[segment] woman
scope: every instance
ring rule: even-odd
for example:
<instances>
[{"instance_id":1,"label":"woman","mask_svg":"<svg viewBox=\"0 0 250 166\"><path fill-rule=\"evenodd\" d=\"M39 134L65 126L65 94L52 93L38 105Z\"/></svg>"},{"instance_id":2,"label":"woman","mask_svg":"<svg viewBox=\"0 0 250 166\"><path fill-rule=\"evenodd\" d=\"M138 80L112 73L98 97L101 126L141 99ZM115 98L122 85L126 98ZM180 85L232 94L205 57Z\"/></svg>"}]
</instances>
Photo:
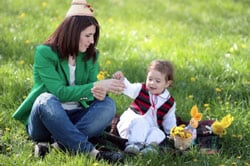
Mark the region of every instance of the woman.
<instances>
[{"instance_id":1,"label":"woman","mask_svg":"<svg viewBox=\"0 0 250 166\"><path fill-rule=\"evenodd\" d=\"M90 155L98 159L105 159L109 161L117 161L122 159L122 154L114 152L99 152L88 139L100 135L111 122L116 112L116 107L114 101L106 95L108 92L115 93L119 93L124 89L124 85L121 81L113 79L103 80L97 82L97 75L99 71L98 64L98 59L99 55L96 49L99 36L99 25L93 14L93 10L89 4L84 0L73 0L70 8L64 20L50 37L41 45L36 48L34 62L34 85L29 95L14 114L14 118L21 121L26 125L29 136L36 142L55 142L64 147L69 151L78 152L90 153Z\"/></svg>"}]
</instances>

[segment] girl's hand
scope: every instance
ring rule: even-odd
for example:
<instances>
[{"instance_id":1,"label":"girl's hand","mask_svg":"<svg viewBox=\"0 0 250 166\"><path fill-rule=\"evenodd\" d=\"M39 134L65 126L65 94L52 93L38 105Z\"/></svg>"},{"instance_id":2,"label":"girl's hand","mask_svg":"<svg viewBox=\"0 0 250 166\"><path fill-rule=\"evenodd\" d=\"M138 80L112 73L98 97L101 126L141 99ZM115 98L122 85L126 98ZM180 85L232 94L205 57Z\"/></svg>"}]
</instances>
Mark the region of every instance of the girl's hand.
<instances>
[{"instance_id":1,"label":"girl's hand","mask_svg":"<svg viewBox=\"0 0 250 166\"><path fill-rule=\"evenodd\" d=\"M123 80L124 78L124 74L120 71L118 71L114 73L113 76L114 79Z\"/></svg>"}]
</instances>

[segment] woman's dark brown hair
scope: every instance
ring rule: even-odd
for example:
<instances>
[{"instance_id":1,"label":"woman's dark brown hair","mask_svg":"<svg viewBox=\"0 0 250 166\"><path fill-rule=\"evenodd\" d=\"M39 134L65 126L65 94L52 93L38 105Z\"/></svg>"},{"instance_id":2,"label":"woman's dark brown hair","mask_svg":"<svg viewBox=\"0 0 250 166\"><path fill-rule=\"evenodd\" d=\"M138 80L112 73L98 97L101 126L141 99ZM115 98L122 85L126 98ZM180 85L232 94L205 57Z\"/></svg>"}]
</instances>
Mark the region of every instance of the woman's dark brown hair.
<instances>
[{"instance_id":1,"label":"woman's dark brown hair","mask_svg":"<svg viewBox=\"0 0 250 166\"><path fill-rule=\"evenodd\" d=\"M79 51L79 47L80 35L83 30L92 25L96 26L96 31L94 35L94 44L91 44L87 50L86 49L86 54L87 54L84 59L84 60L88 60L93 57L94 62L96 61L97 57L97 53L96 46L98 42L100 29L98 21L95 18L91 16L71 16L73 17L68 17L60 24L56 30L44 43L45 44L51 46L52 50L53 50L58 53L60 58L64 59L69 57L68 56L78 55Z\"/></svg>"}]
</instances>

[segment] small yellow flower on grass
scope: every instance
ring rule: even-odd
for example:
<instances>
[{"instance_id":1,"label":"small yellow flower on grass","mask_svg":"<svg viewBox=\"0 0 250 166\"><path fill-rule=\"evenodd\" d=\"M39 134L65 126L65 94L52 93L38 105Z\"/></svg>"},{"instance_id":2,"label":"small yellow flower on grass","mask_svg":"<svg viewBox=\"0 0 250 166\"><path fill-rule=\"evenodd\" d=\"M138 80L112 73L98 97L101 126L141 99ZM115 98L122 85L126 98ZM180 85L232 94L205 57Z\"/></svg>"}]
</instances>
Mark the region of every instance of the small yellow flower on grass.
<instances>
[{"instance_id":1,"label":"small yellow flower on grass","mask_svg":"<svg viewBox=\"0 0 250 166\"><path fill-rule=\"evenodd\" d=\"M230 165L235 166L238 164L236 162L231 162L233 163Z\"/></svg>"},{"instance_id":2,"label":"small yellow flower on grass","mask_svg":"<svg viewBox=\"0 0 250 166\"><path fill-rule=\"evenodd\" d=\"M12 150L11 147L7 147L6 150L8 152L10 152Z\"/></svg>"},{"instance_id":3,"label":"small yellow flower on grass","mask_svg":"<svg viewBox=\"0 0 250 166\"><path fill-rule=\"evenodd\" d=\"M29 44L30 42L30 40L27 40L26 39L25 44Z\"/></svg>"},{"instance_id":4,"label":"small yellow flower on grass","mask_svg":"<svg viewBox=\"0 0 250 166\"><path fill-rule=\"evenodd\" d=\"M98 163L96 162L92 164L94 165L92 166L98 166Z\"/></svg>"},{"instance_id":5,"label":"small yellow flower on grass","mask_svg":"<svg viewBox=\"0 0 250 166\"><path fill-rule=\"evenodd\" d=\"M246 48L246 44L242 44L241 46L242 48Z\"/></svg>"},{"instance_id":6,"label":"small yellow flower on grass","mask_svg":"<svg viewBox=\"0 0 250 166\"><path fill-rule=\"evenodd\" d=\"M22 65L26 62L24 60L20 60L19 63L21 65Z\"/></svg>"},{"instance_id":7,"label":"small yellow flower on grass","mask_svg":"<svg viewBox=\"0 0 250 166\"><path fill-rule=\"evenodd\" d=\"M205 107L209 107L209 104L205 103L204 106Z\"/></svg>"},{"instance_id":8,"label":"small yellow flower on grass","mask_svg":"<svg viewBox=\"0 0 250 166\"><path fill-rule=\"evenodd\" d=\"M191 77L190 79L193 83L194 81L195 83L196 79L195 77Z\"/></svg>"},{"instance_id":9,"label":"small yellow flower on grass","mask_svg":"<svg viewBox=\"0 0 250 166\"><path fill-rule=\"evenodd\" d=\"M42 6L44 9L47 5L47 2L42 2Z\"/></svg>"},{"instance_id":10,"label":"small yellow flower on grass","mask_svg":"<svg viewBox=\"0 0 250 166\"><path fill-rule=\"evenodd\" d=\"M5 130L6 131L10 131L10 128L6 127Z\"/></svg>"},{"instance_id":11,"label":"small yellow flower on grass","mask_svg":"<svg viewBox=\"0 0 250 166\"><path fill-rule=\"evenodd\" d=\"M221 92L222 90L219 88L215 88L216 93L217 92Z\"/></svg>"},{"instance_id":12,"label":"small yellow flower on grass","mask_svg":"<svg viewBox=\"0 0 250 166\"><path fill-rule=\"evenodd\" d=\"M26 14L23 12L17 17L21 19L25 17Z\"/></svg>"},{"instance_id":13,"label":"small yellow flower on grass","mask_svg":"<svg viewBox=\"0 0 250 166\"><path fill-rule=\"evenodd\" d=\"M110 65L111 63L110 59L109 61L108 59L106 62L106 65Z\"/></svg>"},{"instance_id":14,"label":"small yellow flower on grass","mask_svg":"<svg viewBox=\"0 0 250 166\"><path fill-rule=\"evenodd\" d=\"M113 19L111 18L109 18L108 21L109 23L113 23Z\"/></svg>"}]
</instances>

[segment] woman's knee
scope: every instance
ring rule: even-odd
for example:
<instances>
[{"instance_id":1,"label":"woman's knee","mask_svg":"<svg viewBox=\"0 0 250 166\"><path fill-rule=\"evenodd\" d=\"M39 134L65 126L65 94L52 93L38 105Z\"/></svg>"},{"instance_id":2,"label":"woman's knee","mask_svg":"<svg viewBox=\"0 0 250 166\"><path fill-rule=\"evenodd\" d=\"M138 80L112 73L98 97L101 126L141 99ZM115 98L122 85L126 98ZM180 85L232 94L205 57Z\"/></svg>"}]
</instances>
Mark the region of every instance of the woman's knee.
<instances>
[{"instance_id":1,"label":"woman's knee","mask_svg":"<svg viewBox=\"0 0 250 166\"><path fill-rule=\"evenodd\" d=\"M47 92L43 92L45 93L42 93L37 97L36 102L39 104L45 104L53 100L58 100L58 98L52 94Z\"/></svg>"},{"instance_id":2,"label":"woman's knee","mask_svg":"<svg viewBox=\"0 0 250 166\"><path fill-rule=\"evenodd\" d=\"M105 99L101 102L102 104L101 103L102 111L100 113L108 114L109 115L113 118L116 112L116 106L114 100L109 97L105 97Z\"/></svg>"},{"instance_id":3,"label":"woman's knee","mask_svg":"<svg viewBox=\"0 0 250 166\"><path fill-rule=\"evenodd\" d=\"M90 106L88 114L87 114L80 120L85 123L83 127L81 122L78 122L77 126L78 125L82 127L76 127L78 128L82 128L81 130L85 132L89 137L96 136L103 132L111 123L112 120L115 115L116 109L114 101L111 98L107 97L102 101L97 101L91 105Z\"/></svg>"},{"instance_id":4,"label":"woman's knee","mask_svg":"<svg viewBox=\"0 0 250 166\"><path fill-rule=\"evenodd\" d=\"M106 105L109 107L111 107L109 108L115 112L116 110L116 105L114 101L114 100L109 97L106 97L105 100Z\"/></svg>"},{"instance_id":5,"label":"woman's knee","mask_svg":"<svg viewBox=\"0 0 250 166\"><path fill-rule=\"evenodd\" d=\"M58 98L52 94L46 92L41 94L37 97L37 98L34 104L33 105L31 115L34 116L37 114L40 118L45 117L55 118L57 117L59 112L62 112L57 110L63 109L60 102Z\"/></svg>"}]
</instances>

